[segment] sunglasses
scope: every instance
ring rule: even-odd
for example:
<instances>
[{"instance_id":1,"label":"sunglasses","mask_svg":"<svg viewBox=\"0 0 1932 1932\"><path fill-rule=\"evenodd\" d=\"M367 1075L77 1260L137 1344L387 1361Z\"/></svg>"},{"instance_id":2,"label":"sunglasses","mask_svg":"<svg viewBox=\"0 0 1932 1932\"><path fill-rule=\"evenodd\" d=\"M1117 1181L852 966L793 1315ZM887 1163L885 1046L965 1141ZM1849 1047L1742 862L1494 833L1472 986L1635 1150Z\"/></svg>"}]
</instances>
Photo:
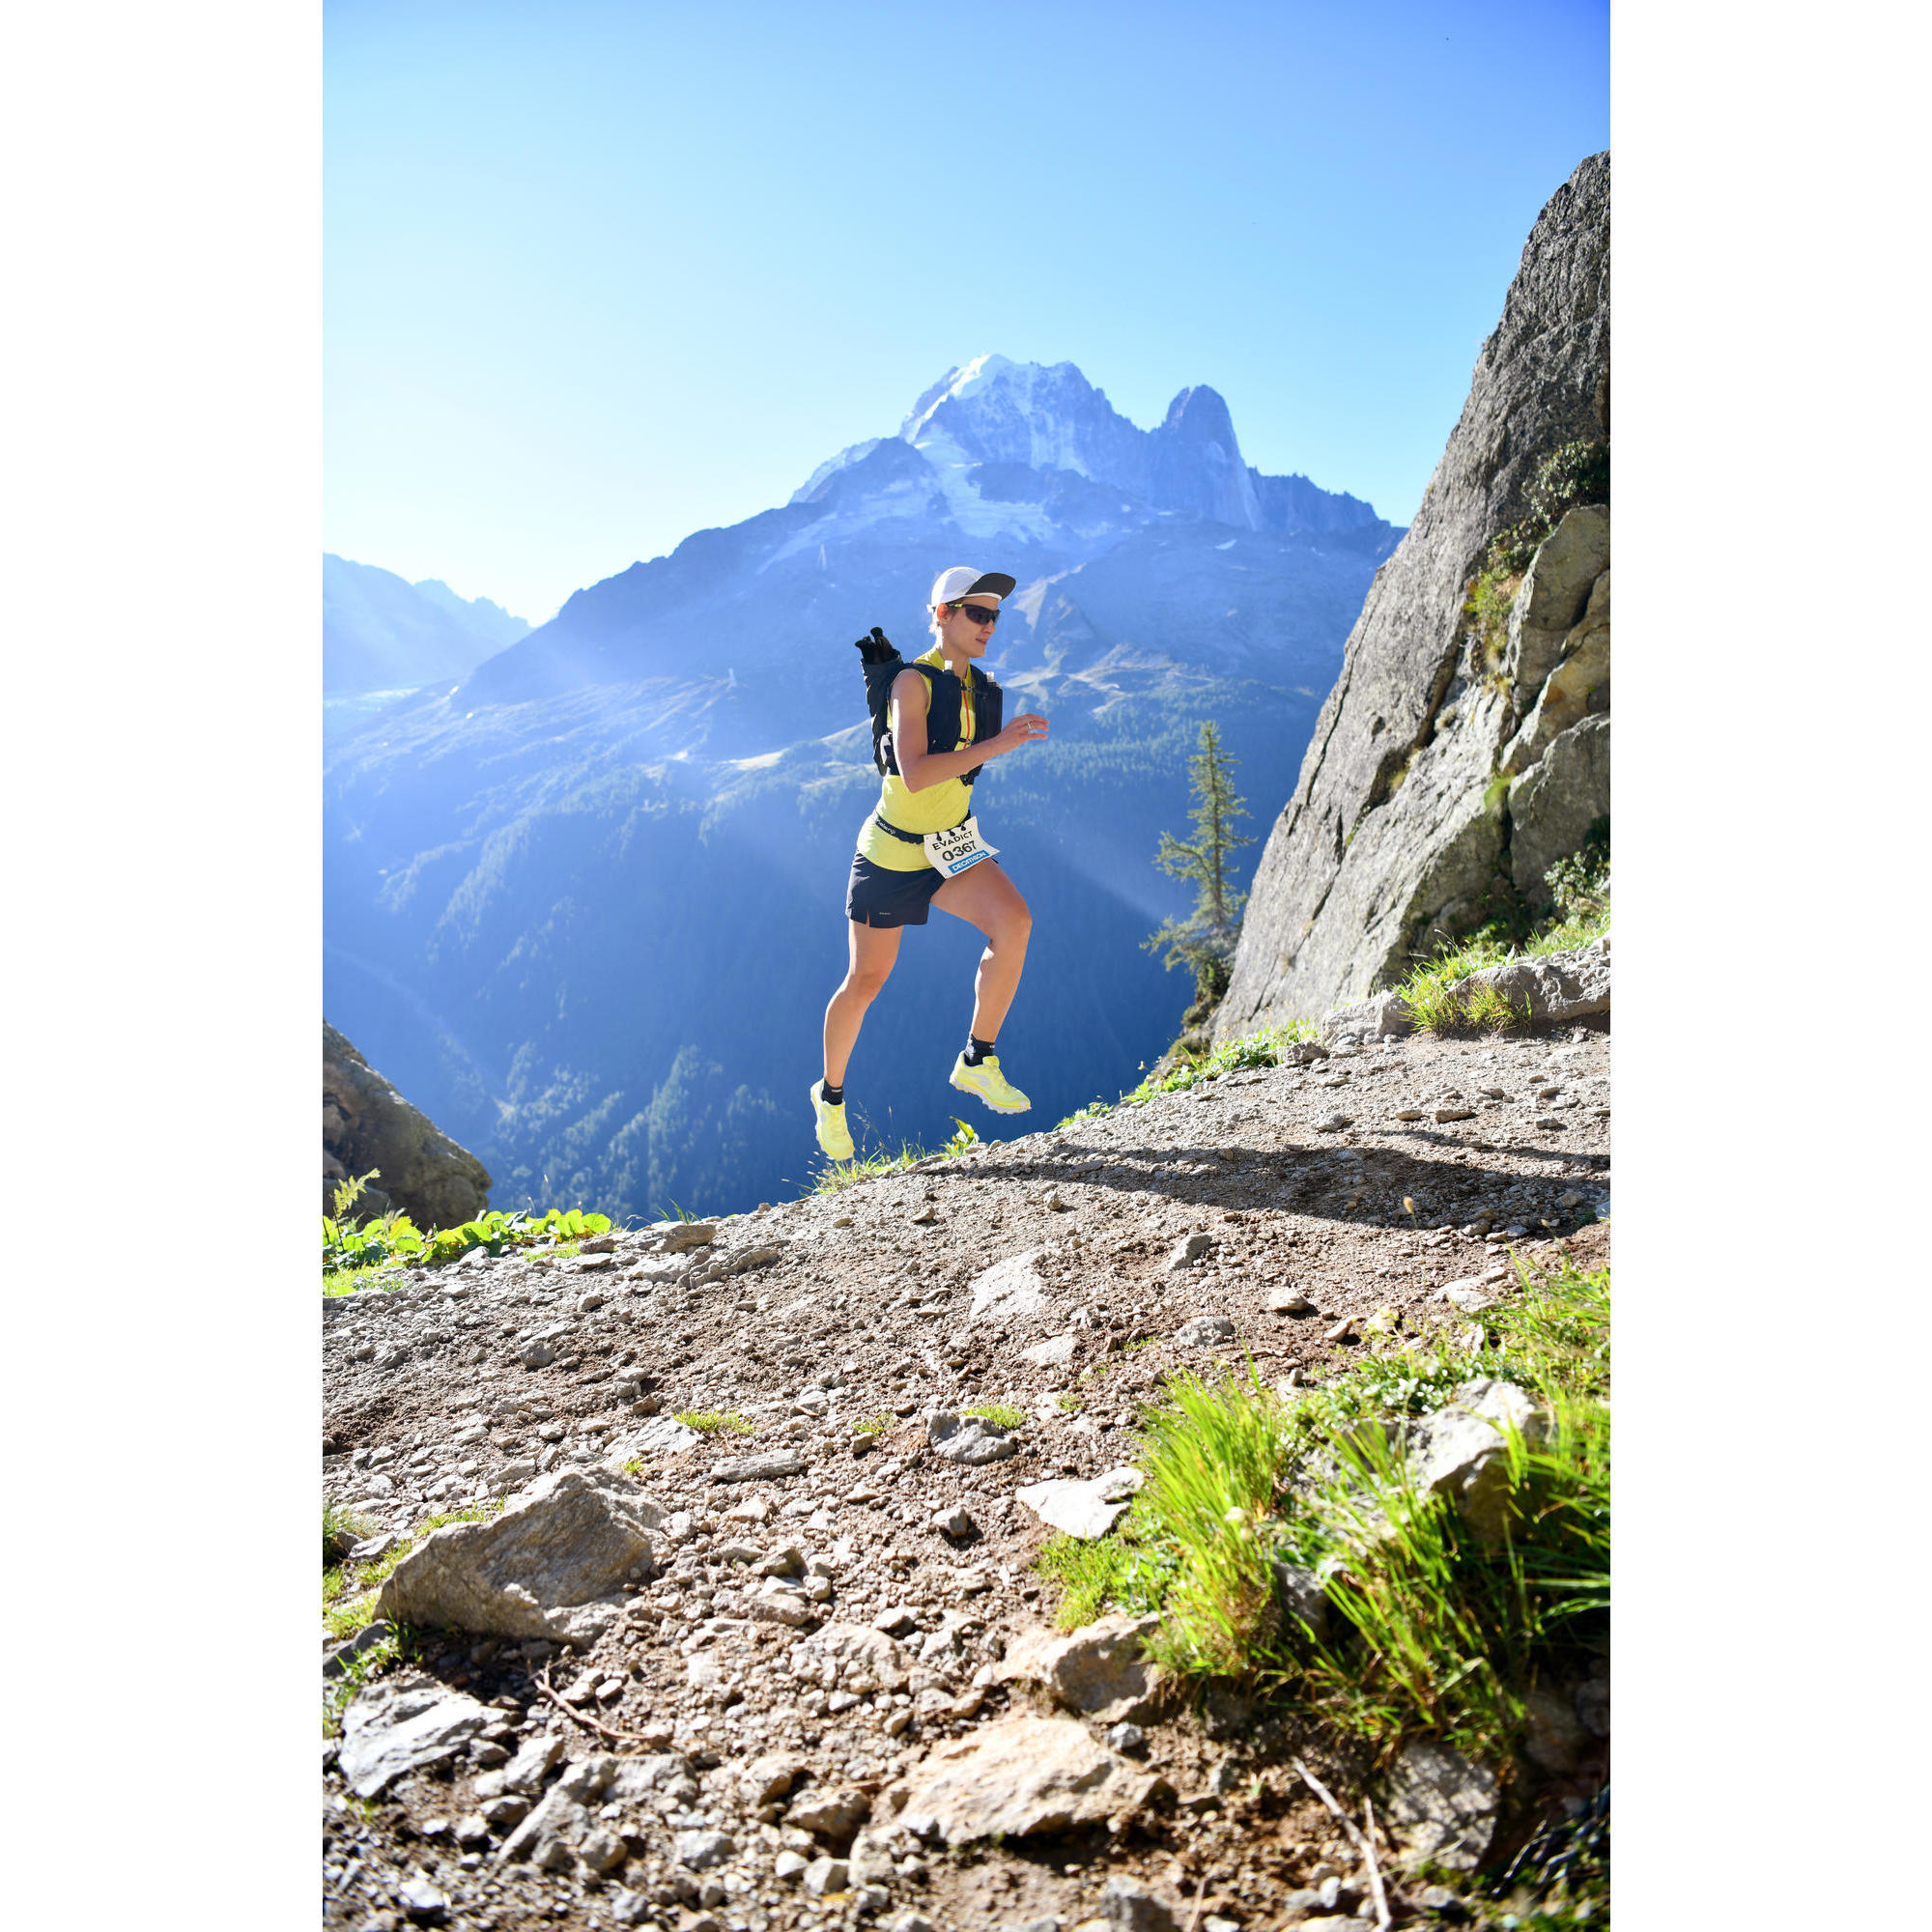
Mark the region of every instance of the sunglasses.
<instances>
[{"instance_id":1,"label":"sunglasses","mask_svg":"<svg viewBox=\"0 0 1932 1932\"><path fill-rule=\"evenodd\" d=\"M998 609L972 604L960 603L951 608L962 611L971 621L979 625L990 626L996 623L999 615Z\"/></svg>"}]
</instances>

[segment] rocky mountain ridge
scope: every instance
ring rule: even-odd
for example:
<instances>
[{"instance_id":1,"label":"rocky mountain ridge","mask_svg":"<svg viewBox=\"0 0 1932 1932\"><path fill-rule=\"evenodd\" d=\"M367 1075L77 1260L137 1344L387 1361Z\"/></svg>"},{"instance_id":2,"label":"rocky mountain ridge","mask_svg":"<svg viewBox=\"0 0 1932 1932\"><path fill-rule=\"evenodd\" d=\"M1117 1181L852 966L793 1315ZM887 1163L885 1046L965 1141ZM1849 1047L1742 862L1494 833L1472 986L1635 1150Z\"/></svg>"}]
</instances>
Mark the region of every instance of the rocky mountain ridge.
<instances>
[{"instance_id":1,"label":"rocky mountain ridge","mask_svg":"<svg viewBox=\"0 0 1932 1932\"><path fill-rule=\"evenodd\" d=\"M1267 1021L1309 1016L1389 984L1434 945L1479 927L1512 893L1538 901L1547 866L1574 851L1609 806L1609 511L1598 499L1569 509L1522 570L1504 624L1485 623L1470 603L1492 543L1524 518L1543 465L1565 447L1606 447L1609 429L1609 156L1588 156L1544 209L1529 237L1496 328L1482 348L1464 408L1408 532L1377 574L1312 737L1293 795L1273 825L1254 880L1243 934L1214 1030L1229 1038ZM1492 567L1492 592L1513 581Z\"/></svg>"},{"instance_id":2,"label":"rocky mountain ridge","mask_svg":"<svg viewBox=\"0 0 1932 1932\"><path fill-rule=\"evenodd\" d=\"M370 1561L431 1513L511 1500L436 1532L395 1566L376 1608L444 1634L347 1698L342 1736L325 1751L325 1924L360 1927L371 1913L478 1926L632 1924L726 1932L867 1921L908 1932L1059 1926L1228 1932L1269 1923L1365 1932L1380 1895L1399 1923L1463 1908L1409 1861L1465 1869L1593 1801L1606 1772L1607 1681L1590 1677L1537 1695L1524 1766L1485 1767L1417 1745L1376 1790L1385 1841L1374 1878L1298 1768L1305 1744L1231 1690L1196 1706L1145 1660L1146 1624L1119 1615L1063 1635L1032 1562L1051 1528L1104 1538L1136 1482L1137 1410L1173 1373L1251 1362L1290 1399L1378 1340L1463 1321L1515 1292L1513 1264L1605 1257L1609 1040L1602 1015L1561 1034L1470 1040L1400 1036L1347 1012L1283 1061L858 1186L705 1224L667 1223L585 1241L577 1252L486 1256L324 1303L325 1497L368 1518ZM1444 1484L1495 1448L1484 1406L1518 1399L1470 1388L1468 1419L1417 1441ZM1318 1776L1347 1795L1363 1771L1321 1758Z\"/></svg>"}]
</instances>

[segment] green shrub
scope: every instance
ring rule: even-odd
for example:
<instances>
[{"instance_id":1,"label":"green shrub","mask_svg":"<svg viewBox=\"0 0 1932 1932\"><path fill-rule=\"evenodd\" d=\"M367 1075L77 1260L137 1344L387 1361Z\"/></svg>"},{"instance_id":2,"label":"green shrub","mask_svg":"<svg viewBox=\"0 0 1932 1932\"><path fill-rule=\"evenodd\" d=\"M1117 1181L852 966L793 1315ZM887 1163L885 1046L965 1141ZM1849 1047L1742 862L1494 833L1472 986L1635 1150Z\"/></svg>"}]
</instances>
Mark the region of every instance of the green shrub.
<instances>
[{"instance_id":1,"label":"green shrub","mask_svg":"<svg viewBox=\"0 0 1932 1932\"><path fill-rule=\"evenodd\" d=\"M547 1239L574 1242L587 1236L608 1232L611 1224L606 1215L553 1208L541 1215L492 1210L455 1227L423 1234L406 1214L394 1209L362 1224L352 1220L351 1212L378 1170L339 1184L332 1203L335 1212L323 1216L323 1266L326 1293L345 1293L366 1284L373 1270L386 1270L410 1263L437 1264L452 1261L479 1245L494 1255Z\"/></svg>"},{"instance_id":2,"label":"green shrub","mask_svg":"<svg viewBox=\"0 0 1932 1932\"><path fill-rule=\"evenodd\" d=\"M1607 814L1592 822L1577 852L1554 864L1544 875L1557 912L1563 920L1588 918L1608 908L1610 889L1610 823Z\"/></svg>"},{"instance_id":3,"label":"green shrub","mask_svg":"<svg viewBox=\"0 0 1932 1932\"><path fill-rule=\"evenodd\" d=\"M1463 607L1463 616L1478 639L1483 667L1492 668L1501 663L1506 644L1508 619L1527 561L1513 567L1497 562L1489 563L1473 580Z\"/></svg>"},{"instance_id":4,"label":"green shrub","mask_svg":"<svg viewBox=\"0 0 1932 1932\"><path fill-rule=\"evenodd\" d=\"M736 1411L687 1411L675 1413L672 1419L701 1435L748 1435L755 1433L753 1426Z\"/></svg>"},{"instance_id":5,"label":"green shrub","mask_svg":"<svg viewBox=\"0 0 1932 1932\"><path fill-rule=\"evenodd\" d=\"M1570 509L1583 503L1609 501L1609 451L1607 443L1581 439L1560 446L1543 458L1524 493L1531 515L1493 536L1484 554L1484 570L1496 576L1522 575L1539 547Z\"/></svg>"},{"instance_id":6,"label":"green shrub","mask_svg":"<svg viewBox=\"0 0 1932 1932\"><path fill-rule=\"evenodd\" d=\"M1573 506L1590 503L1607 503L1611 486L1608 443L1581 439L1559 446L1542 461L1526 493L1533 515L1551 529Z\"/></svg>"},{"instance_id":7,"label":"green shrub","mask_svg":"<svg viewBox=\"0 0 1932 1932\"><path fill-rule=\"evenodd\" d=\"M1529 518L1505 527L1492 539L1485 553L1484 573L1493 578L1509 580L1519 585L1548 531L1536 518Z\"/></svg>"}]
</instances>

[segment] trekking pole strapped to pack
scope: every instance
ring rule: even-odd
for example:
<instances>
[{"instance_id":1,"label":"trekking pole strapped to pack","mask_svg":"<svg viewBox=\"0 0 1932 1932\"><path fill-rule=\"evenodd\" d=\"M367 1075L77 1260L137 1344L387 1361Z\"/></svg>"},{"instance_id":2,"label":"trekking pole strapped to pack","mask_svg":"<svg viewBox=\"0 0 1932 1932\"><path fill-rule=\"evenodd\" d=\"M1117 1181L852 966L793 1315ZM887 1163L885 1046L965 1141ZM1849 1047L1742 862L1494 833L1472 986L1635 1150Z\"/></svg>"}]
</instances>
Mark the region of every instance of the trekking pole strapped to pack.
<instances>
[{"instance_id":1,"label":"trekking pole strapped to pack","mask_svg":"<svg viewBox=\"0 0 1932 1932\"><path fill-rule=\"evenodd\" d=\"M874 625L867 636L854 641L862 657L867 709L871 719L873 757L877 771L883 776L889 768L884 741L890 731L890 700L892 685L906 664L880 627Z\"/></svg>"}]
</instances>

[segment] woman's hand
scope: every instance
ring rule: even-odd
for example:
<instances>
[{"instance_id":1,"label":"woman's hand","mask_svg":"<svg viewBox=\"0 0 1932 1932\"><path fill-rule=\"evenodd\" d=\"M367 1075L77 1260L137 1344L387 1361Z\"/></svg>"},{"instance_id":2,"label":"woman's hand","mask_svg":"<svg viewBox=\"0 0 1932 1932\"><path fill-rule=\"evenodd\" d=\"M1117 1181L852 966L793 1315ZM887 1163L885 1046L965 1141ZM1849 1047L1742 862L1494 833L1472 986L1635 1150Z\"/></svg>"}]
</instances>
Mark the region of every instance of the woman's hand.
<instances>
[{"instance_id":1,"label":"woman's hand","mask_svg":"<svg viewBox=\"0 0 1932 1932\"><path fill-rule=\"evenodd\" d=\"M1024 714L1007 725L982 748L988 754L1005 754L1025 745L1045 739L1049 729L1048 720L1037 714Z\"/></svg>"}]
</instances>

